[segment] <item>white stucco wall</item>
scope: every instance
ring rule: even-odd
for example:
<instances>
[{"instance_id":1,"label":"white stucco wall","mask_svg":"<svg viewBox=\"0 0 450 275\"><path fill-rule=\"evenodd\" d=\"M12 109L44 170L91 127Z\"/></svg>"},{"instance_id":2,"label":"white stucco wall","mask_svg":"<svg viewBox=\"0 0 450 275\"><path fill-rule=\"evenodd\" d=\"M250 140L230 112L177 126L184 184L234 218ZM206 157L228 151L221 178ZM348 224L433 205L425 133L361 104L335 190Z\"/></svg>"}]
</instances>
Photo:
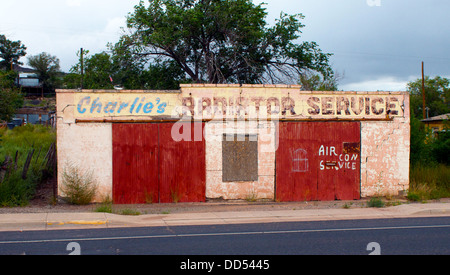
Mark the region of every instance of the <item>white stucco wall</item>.
<instances>
[{"instance_id":1,"label":"white stucco wall","mask_svg":"<svg viewBox=\"0 0 450 275\"><path fill-rule=\"evenodd\" d=\"M397 118L390 122L361 122L361 193L362 197L384 195L398 195L398 191L405 191L409 189L410 131L409 119L405 118Z\"/></svg>"},{"instance_id":2,"label":"white stucco wall","mask_svg":"<svg viewBox=\"0 0 450 275\"><path fill-rule=\"evenodd\" d=\"M58 167L58 183L60 187L63 183L63 173L68 164L76 166L82 173L88 172L92 172L98 187L95 202L104 201L108 196L112 197L112 127L110 123L75 123L73 116L73 101L72 103L73 94L67 93L63 94L58 94L57 129L57 145ZM61 191L61 188L57 188L60 196L64 196Z\"/></svg>"}]
</instances>

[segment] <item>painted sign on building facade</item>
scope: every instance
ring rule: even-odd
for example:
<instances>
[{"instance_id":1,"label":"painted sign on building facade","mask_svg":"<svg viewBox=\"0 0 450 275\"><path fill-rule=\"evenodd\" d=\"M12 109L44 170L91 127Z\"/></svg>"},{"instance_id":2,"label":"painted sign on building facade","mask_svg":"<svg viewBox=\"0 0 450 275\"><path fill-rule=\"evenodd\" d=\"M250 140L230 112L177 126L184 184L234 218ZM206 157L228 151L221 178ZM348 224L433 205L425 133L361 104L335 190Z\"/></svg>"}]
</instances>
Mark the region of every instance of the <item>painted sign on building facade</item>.
<instances>
[{"instance_id":1,"label":"painted sign on building facade","mask_svg":"<svg viewBox=\"0 0 450 275\"><path fill-rule=\"evenodd\" d=\"M75 118L92 118L159 117L163 116L175 119L185 116L192 117L196 119L224 119L228 117L250 118L263 117L294 119L351 119L355 120L362 119L382 119L396 117L402 117L404 113L403 97L398 94L387 93L365 94L334 92L325 93L321 92L314 93L281 89L269 92L265 90L258 92L251 88L232 87L228 88L214 88L208 87L193 89L186 87L179 93L78 93L74 98Z\"/></svg>"},{"instance_id":2,"label":"painted sign on building facade","mask_svg":"<svg viewBox=\"0 0 450 275\"><path fill-rule=\"evenodd\" d=\"M402 101L398 96L392 95L341 95L337 94L319 95L308 95L300 94L281 95L274 97L251 96L247 97L241 96L228 96L222 93L212 97L183 97L182 102L184 109L184 115L207 118L214 118L217 116L235 115L240 116L263 115L266 111L268 116L272 117L293 118L320 118L329 119L334 118L345 119L380 118L403 116Z\"/></svg>"},{"instance_id":3,"label":"painted sign on building facade","mask_svg":"<svg viewBox=\"0 0 450 275\"><path fill-rule=\"evenodd\" d=\"M145 94L139 93L81 93L76 95L74 99L75 113L75 117L86 118L119 117L142 116L158 116L171 114L173 107L178 104L178 98L177 94L170 93L162 94L156 94L149 93Z\"/></svg>"}]
</instances>

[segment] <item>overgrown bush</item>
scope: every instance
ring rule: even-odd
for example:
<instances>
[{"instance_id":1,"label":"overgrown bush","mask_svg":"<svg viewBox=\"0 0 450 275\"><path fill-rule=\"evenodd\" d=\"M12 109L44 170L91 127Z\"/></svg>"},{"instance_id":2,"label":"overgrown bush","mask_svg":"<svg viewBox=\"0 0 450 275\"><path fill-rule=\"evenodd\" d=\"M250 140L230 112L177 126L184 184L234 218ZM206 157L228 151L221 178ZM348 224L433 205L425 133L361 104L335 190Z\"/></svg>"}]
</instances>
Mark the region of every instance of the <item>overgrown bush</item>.
<instances>
[{"instance_id":1,"label":"overgrown bush","mask_svg":"<svg viewBox=\"0 0 450 275\"><path fill-rule=\"evenodd\" d=\"M66 164L66 167L64 168L62 180L61 190L66 197L68 202L72 204L81 205L85 205L91 203L95 196L97 188L97 185L93 175L93 171L83 171L79 168L73 164Z\"/></svg>"},{"instance_id":2,"label":"overgrown bush","mask_svg":"<svg viewBox=\"0 0 450 275\"><path fill-rule=\"evenodd\" d=\"M446 131L442 132L436 137L434 139L432 143L430 143L431 151L432 155L436 162L447 165L447 166L450 165L450 126Z\"/></svg>"},{"instance_id":3,"label":"overgrown bush","mask_svg":"<svg viewBox=\"0 0 450 275\"><path fill-rule=\"evenodd\" d=\"M370 207L381 208L385 206L385 204L383 200L381 198L377 197L373 197L367 202L367 206Z\"/></svg>"}]
</instances>

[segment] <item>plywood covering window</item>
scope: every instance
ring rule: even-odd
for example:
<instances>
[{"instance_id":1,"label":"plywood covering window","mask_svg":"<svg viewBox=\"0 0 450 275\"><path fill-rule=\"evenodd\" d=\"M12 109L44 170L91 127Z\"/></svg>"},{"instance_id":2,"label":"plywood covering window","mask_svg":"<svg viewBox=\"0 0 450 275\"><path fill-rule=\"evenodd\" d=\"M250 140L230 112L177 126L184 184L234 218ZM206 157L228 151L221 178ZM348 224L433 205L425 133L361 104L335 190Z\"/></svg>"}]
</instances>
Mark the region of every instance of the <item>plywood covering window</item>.
<instances>
[{"instance_id":1,"label":"plywood covering window","mask_svg":"<svg viewBox=\"0 0 450 275\"><path fill-rule=\"evenodd\" d=\"M250 181L258 181L258 146L257 135L227 135L223 135L222 148L222 178L223 182Z\"/></svg>"}]
</instances>

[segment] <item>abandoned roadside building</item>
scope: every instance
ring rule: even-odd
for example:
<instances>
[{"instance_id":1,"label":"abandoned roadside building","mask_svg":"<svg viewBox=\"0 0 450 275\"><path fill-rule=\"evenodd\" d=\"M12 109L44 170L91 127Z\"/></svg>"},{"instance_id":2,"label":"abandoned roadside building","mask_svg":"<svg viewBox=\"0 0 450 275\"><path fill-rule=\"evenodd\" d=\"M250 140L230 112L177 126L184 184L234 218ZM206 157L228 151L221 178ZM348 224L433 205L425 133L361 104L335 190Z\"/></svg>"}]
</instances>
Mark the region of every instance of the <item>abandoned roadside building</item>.
<instances>
[{"instance_id":1,"label":"abandoned roadside building","mask_svg":"<svg viewBox=\"0 0 450 275\"><path fill-rule=\"evenodd\" d=\"M57 90L58 185L62 184L63 170L70 164L93 174L98 185L96 200L101 201L108 197L118 204L188 202L203 202L209 199L265 199L279 201L355 200L376 195L395 195L409 189L410 126L409 95L405 92L306 92L297 85L244 85L182 84L179 90L169 91L109 90Z\"/></svg>"}]
</instances>

